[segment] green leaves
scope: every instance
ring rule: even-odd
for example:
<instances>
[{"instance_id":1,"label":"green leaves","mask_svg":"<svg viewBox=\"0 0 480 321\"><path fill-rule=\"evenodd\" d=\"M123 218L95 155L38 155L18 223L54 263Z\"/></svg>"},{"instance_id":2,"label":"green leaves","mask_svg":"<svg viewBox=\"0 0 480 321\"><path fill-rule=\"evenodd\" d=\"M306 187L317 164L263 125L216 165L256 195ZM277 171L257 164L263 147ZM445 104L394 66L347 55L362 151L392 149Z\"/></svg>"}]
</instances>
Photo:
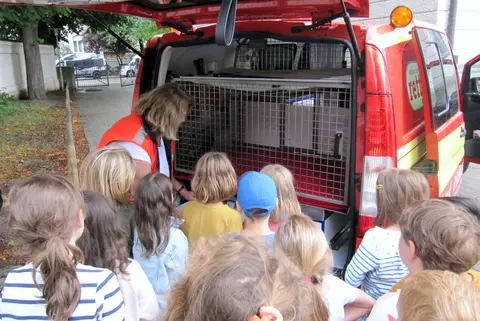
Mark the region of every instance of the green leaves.
<instances>
[{"instance_id":1,"label":"green leaves","mask_svg":"<svg viewBox=\"0 0 480 321\"><path fill-rule=\"evenodd\" d=\"M24 26L38 26L40 43L55 44L56 40L52 29L57 28L61 30L60 39L66 40L68 32L82 34L91 51L99 53L102 48L105 54L115 55L120 59L130 51L127 46L108 33L102 25L98 23L98 19L138 50L151 37L168 31L168 29L158 29L154 21L125 15L91 11L89 15L82 9L71 9L54 6L26 6L9 5L0 7L0 39L16 41L22 40L21 31Z\"/></svg>"},{"instance_id":2,"label":"green leaves","mask_svg":"<svg viewBox=\"0 0 480 321\"><path fill-rule=\"evenodd\" d=\"M114 15L117 19L116 23L109 26L111 30L121 37L138 50L140 49L140 42L144 43L154 35L157 35L168 31L168 29L158 29L155 23L150 20L129 16ZM101 47L105 54L114 55L120 58L129 51L128 47L114 37L107 31L97 24L92 24L87 33L84 37L87 41L91 49L98 52Z\"/></svg>"},{"instance_id":3,"label":"green leaves","mask_svg":"<svg viewBox=\"0 0 480 321\"><path fill-rule=\"evenodd\" d=\"M67 8L55 7L51 6L39 7L9 5L0 6L0 24L3 28L0 28L0 39L6 40L19 41L21 40L21 28L28 26L36 26L40 25L46 28L40 28L40 37L43 39L54 38L49 36L50 32L49 28L53 27L52 24L60 17L65 18L70 16L71 10ZM42 33L45 29L46 33Z\"/></svg>"},{"instance_id":4,"label":"green leaves","mask_svg":"<svg viewBox=\"0 0 480 321\"><path fill-rule=\"evenodd\" d=\"M39 25L37 24L41 21L47 21L56 15L67 16L70 14L70 9L66 8L50 6L41 7L21 6L0 6L0 23L13 23L20 27L32 25L31 26Z\"/></svg>"}]
</instances>

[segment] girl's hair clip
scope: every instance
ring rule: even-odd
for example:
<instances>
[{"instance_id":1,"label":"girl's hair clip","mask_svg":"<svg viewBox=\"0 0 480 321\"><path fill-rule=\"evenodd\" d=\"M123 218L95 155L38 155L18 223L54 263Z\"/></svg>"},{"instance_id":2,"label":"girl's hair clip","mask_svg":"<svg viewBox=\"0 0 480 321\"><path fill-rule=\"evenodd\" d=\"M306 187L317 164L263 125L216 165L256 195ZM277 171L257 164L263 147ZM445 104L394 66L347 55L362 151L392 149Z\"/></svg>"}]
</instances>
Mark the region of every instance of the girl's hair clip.
<instances>
[{"instance_id":1,"label":"girl's hair clip","mask_svg":"<svg viewBox=\"0 0 480 321\"><path fill-rule=\"evenodd\" d=\"M309 284L313 283L312 282L312 278L307 278L309 279L305 279L304 282L304 283Z\"/></svg>"},{"instance_id":2,"label":"girl's hair clip","mask_svg":"<svg viewBox=\"0 0 480 321\"><path fill-rule=\"evenodd\" d=\"M376 187L376 189L380 189L384 187L383 186L382 184L377 184Z\"/></svg>"}]
</instances>

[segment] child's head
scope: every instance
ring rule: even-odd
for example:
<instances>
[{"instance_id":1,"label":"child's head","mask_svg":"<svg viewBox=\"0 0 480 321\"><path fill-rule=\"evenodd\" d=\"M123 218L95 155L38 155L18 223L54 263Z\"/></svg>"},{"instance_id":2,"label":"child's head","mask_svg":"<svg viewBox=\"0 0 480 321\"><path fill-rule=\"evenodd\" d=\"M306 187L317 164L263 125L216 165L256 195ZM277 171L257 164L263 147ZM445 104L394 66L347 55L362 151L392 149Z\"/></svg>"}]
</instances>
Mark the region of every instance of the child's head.
<instances>
[{"instance_id":1,"label":"child's head","mask_svg":"<svg viewBox=\"0 0 480 321\"><path fill-rule=\"evenodd\" d=\"M284 254L306 273L307 277L312 277L313 283L317 282L330 271L332 264L332 254L327 240L321 228L307 216L294 215L282 223L275 235L275 239L274 243L276 251Z\"/></svg>"},{"instance_id":2,"label":"child's head","mask_svg":"<svg viewBox=\"0 0 480 321\"><path fill-rule=\"evenodd\" d=\"M171 216L174 215L173 194L173 187L170 179L164 175L159 173L152 173L143 177L140 181L135 194L135 200L134 222L140 243L142 245L143 253L147 258L158 253L162 253L168 244L169 238L169 232L171 224Z\"/></svg>"},{"instance_id":3,"label":"child's head","mask_svg":"<svg viewBox=\"0 0 480 321\"><path fill-rule=\"evenodd\" d=\"M462 273L468 271L480 261L480 252L478 248L480 241L480 226L474 217L465 211L449 202L439 199L432 199L418 202L410 206L403 212L399 223L402 236L399 242L399 251L403 262L409 269L412 274L422 270L434 270L451 271L457 273Z\"/></svg>"},{"instance_id":4,"label":"child's head","mask_svg":"<svg viewBox=\"0 0 480 321\"><path fill-rule=\"evenodd\" d=\"M113 144L91 153L87 156L82 164L81 171L81 183L83 189L95 191L115 201L122 203L128 203L131 198L131 190L134 180L136 171L133 159L126 149L120 146Z\"/></svg>"},{"instance_id":5,"label":"child's head","mask_svg":"<svg viewBox=\"0 0 480 321\"><path fill-rule=\"evenodd\" d=\"M211 204L225 201L237 193L237 177L234 168L226 154L217 152L210 152L203 155L197 162L194 176L191 183L193 192L197 201L206 204Z\"/></svg>"},{"instance_id":6,"label":"child's head","mask_svg":"<svg viewBox=\"0 0 480 321\"><path fill-rule=\"evenodd\" d=\"M476 217L477 221L480 221L480 205L477 200L471 198L456 196L452 197L443 197L442 199L451 203L457 206L458 206L466 211Z\"/></svg>"},{"instance_id":7,"label":"child's head","mask_svg":"<svg viewBox=\"0 0 480 321\"><path fill-rule=\"evenodd\" d=\"M398 315L398 321L424 321L428 320L445 321L477 321L480 314L480 292L476 286L461 276L457 274L447 271L424 271L408 277L402 287L397 305Z\"/></svg>"},{"instance_id":8,"label":"child's head","mask_svg":"<svg viewBox=\"0 0 480 321\"><path fill-rule=\"evenodd\" d=\"M240 236L232 239L219 238L201 239L196 243L189 259L186 276L173 290L167 306L166 321L205 321L209 320L224 321L234 320L239 321L246 321L251 320L262 306L271 306L277 308L281 313L284 320L313 321L326 321L328 317L328 312L319 293L312 284L307 283L302 273L286 259L269 256L265 250L262 242L252 238Z\"/></svg>"},{"instance_id":9,"label":"child's head","mask_svg":"<svg viewBox=\"0 0 480 321\"><path fill-rule=\"evenodd\" d=\"M276 184L278 197L278 211L271 215L270 220L273 221L278 221L281 219L281 215L286 215L287 217L292 215L301 214L301 208L297 198L294 185L294 179L292 173L285 167L281 165L276 164L272 165L268 165L263 168L261 172L266 174L272 178Z\"/></svg>"},{"instance_id":10,"label":"child's head","mask_svg":"<svg viewBox=\"0 0 480 321\"><path fill-rule=\"evenodd\" d=\"M250 219L254 220L263 219L268 219L272 213L276 211L278 201L277 194L277 190L274 181L267 174L251 171L245 173L239 178L238 185L237 201L239 209Z\"/></svg>"},{"instance_id":11,"label":"child's head","mask_svg":"<svg viewBox=\"0 0 480 321\"><path fill-rule=\"evenodd\" d=\"M84 223L84 210L85 206L81 192L77 189L65 178L55 175L44 175L33 177L25 181L17 183L13 186L9 196L10 208L9 227L15 232L27 255L27 259L33 262L33 267L40 269L44 283L42 294L46 301L46 312L49 319L66 321L76 309L80 299L81 286L76 273L76 266L83 258L82 253L75 245L75 241L82 235ZM33 278L37 282L34 273Z\"/></svg>"},{"instance_id":12,"label":"child's head","mask_svg":"<svg viewBox=\"0 0 480 321\"><path fill-rule=\"evenodd\" d=\"M389 226L397 223L403 210L411 204L415 202L428 199L430 196L430 187L424 175L416 171L391 168L380 172L377 179L377 198L378 214L375 222L377 226L383 227L385 223Z\"/></svg>"},{"instance_id":13,"label":"child's head","mask_svg":"<svg viewBox=\"0 0 480 321\"><path fill-rule=\"evenodd\" d=\"M91 191L84 191L83 194L88 215L85 221L85 229L83 234L77 242L77 244L84 254L85 258L85 264L101 268L108 269L117 273L126 273L126 269L128 265L127 240L127 235L124 230L118 214L112 201L99 193Z\"/></svg>"}]
</instances>

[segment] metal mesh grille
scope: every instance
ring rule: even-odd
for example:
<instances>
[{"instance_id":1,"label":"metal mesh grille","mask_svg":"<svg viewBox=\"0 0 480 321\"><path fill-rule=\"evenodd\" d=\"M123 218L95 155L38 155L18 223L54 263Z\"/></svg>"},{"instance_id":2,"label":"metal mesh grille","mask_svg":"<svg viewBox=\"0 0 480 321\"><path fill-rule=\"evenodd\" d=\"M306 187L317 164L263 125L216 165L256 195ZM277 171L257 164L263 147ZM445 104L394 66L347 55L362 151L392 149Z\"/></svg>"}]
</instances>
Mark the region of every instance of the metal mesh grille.
<instances>
[{"instance_id":1,"label":"metal mesh grille","mask_svg":"<svg viewBox=\"0 0 480 321\"><path fill-rule=\"evenodd\" d=\"M235 60L234 67L239 68L253 70L313 70L329 68L345 68L350 66L350 59L349 52L344 45L338 44L307 43L301 42L289 42L272 39L240 39Z\"/></svg>"},{"instance_id":2,"label":"metal mesh grille","mask_svg":"<svg viewBox=\"0 0 480 321\"><path fill-rule=\"evenodd\" d=\"M341 204L345 204L346 182L346 173L350 140L350 85L343 83L293 79L268 80L256 78L181 77L175 80L193 99L194 103L185 123L181 126L175 154L175 171L192 174L196 163L203 154L210 151L226 152L239 175L248 170L259 170L268 164L282 164L291 170L294 175L297 193L302 196Z\"/></svg>"}]
</instances>

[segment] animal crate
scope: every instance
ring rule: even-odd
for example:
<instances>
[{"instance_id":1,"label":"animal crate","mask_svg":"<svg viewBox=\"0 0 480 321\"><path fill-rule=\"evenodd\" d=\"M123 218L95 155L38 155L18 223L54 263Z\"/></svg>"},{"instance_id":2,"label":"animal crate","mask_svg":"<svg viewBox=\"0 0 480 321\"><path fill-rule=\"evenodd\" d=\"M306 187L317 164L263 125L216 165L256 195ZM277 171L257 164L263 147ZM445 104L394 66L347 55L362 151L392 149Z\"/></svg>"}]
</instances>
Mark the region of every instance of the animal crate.
<instances>
[{"instance_id":1,"label":"animal crate","mask_svg":"<svg viewBox=\"0 0 480 321\"><path fill-rule=\"evenodd\" d=\"M181 86L193 99L191 111L179 131L179 140L176 144L175 161L175 169L177 173L192 174L197 161L205 152L214 151L226 153L232 162L238 175L251 170L259 170L268 164L282 164L291 170L295 179L296 190L300 196L346 205L346 171L349 161L350 139L350 84L340 81L336 82L319 80L288 79L194 77L180 77L173 80Z\"/></svg>"}]
</instances>

